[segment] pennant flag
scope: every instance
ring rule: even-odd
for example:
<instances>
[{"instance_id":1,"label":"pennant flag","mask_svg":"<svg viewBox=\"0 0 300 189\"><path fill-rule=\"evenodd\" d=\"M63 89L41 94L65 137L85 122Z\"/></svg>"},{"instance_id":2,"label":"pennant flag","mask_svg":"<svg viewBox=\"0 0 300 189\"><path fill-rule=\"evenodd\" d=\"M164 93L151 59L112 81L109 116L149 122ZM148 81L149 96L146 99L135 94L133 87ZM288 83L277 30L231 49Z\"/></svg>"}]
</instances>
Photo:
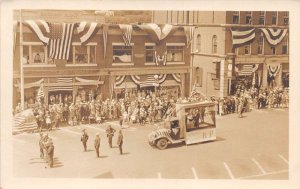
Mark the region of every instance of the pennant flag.
<instances>
[{"instance_id":1,"label":"pennant flag","mask_svg":"<svg viewBox=\"0 0 300 189\"><path fill-rule=\"evenodd\" d=\"M98 23L97 22L93 22L89 23L85 21L81 22L80 21L78 28L77 26L78 35L79 33L79 38L82 44L86 44L88 41L89 40L97 33L100 27Z\"/></svg>"},{"instance_id":2,"label":"pennant flag","mask_svg":"<svg viewBox=\"0 0 300 189\"><path fill-rule=\"evenodd\" d=\"M194 33L194 27L188 26L184 26L184 29L186 37L186 44L187 48L189 47L193 39Z\"/></svg>"},{"instance_id":3,"label":"pennant flag","mask_svg":"<svg viewBox=\"0 0 300 189\"><path fill-rule=\"evenodd\" d=\"M255 37L255 29L253 28L243 28L235 29L231 28L232 36L232 45L234 46L238 45L242 45L246 43L251 42Z\"/></svg>"},{"instance_id":4,"label":"pennant flag","mask_svg":"<svg viewBox=\"0 0 300 189\"><path fill-rule=\"evenodd\" d=\"M132 25L124 24L119 24L120 29L122 30L124 43L125 43L125 46L130 46L132 33L133 29Z\"/></svg>"},{"instance_id":5,"label":"pennant flag","mask_svg":"<svg viewBox=\"0 0 300 189\"><path fill-rule=\"evenodd\" d=\"M25 23L24 24L28 26L36 35L42 43L47 44L49 43L50 26L49 25L46 21L42 20L36 20L38 21L31 20L27 20L23 22Z\"/></svg>"},{"instance_id":6,"label":"pennant flag","mask_svg":"<svg viewBox=\"0 0 300 189\"><path fill-rule=\"evenodd\" d=\"M49 57L55 59L63 59L68 60L71 47L71 43L73 34L74 24L70 24L64 23L62 24L50 24L50 33L49 52Z\"/></svg>"},{"instance_id":7,"label":"pennant flag","mask_svg":"<svg viewBox=\"0 0 300 189\"><path fill-rule=\"evenodd\" d=\"M270 45L274 46L280 43L286 35L288 31L287 29L281 29L265 28L261 28L262 31L267 40Z\"/></svg>"},{"instance_id":8,"label":"pennant flag","mask_svg":"<svg viewBox=\"0 0 300 189\"><path fill-rule=\"evenodd\" d=\"M153 41L155 41L157 43L162 40L166 38L171 32L171 31L175 31L172 29L174 29L173 25L166 24L164 25L159 26L159 25L152 23L148 23L150 24L137 25L138 27L144 31L149 34Z\"/></svg>"},{"instance_id":9,"label":"pennant flag","mask_svg":"<svg viewBox=\"0 0 300 189\"><path fill-rule=\"evenodd\" d=\"M163 55L158 55L157 51L153 52L155 53L155 62L157 66L161 64L165 66L167 61L167 51L164 52Z\"/></svg>"},{"instance_id":10,"label":"pennant flag","mask_svg":"<svg viewBox=\"0 0 300 189\"><path fill-rule=\"evenodd\" d=\"M106 56L106 52L107 44L108 30L109 26L107 25L103 25L103 41L104 55L104 59Z\"/></svg>"},{"instance_id":11,"label":"pennant flag","mask_svg":"<svg viewBox=\"0 0 300 189\"><path fill-rule=\"evenodd\" d=\"M44 97L44 87L42 83L39 89L37 94L37 98L38 102L40 102L42 97L43 99Z\"/></svg>"}]
</instances>

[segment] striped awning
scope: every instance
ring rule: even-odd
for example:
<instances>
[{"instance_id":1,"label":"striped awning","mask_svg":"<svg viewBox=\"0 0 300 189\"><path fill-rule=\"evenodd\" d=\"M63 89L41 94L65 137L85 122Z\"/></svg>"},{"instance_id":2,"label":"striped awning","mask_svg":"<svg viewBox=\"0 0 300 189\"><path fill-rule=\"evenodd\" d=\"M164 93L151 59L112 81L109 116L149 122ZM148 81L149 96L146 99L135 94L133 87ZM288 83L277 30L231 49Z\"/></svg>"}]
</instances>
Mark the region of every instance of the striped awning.
<instances>
[{"instance_id":1,"label":"striped awning","mask_svg":"<svg viewBox=\"0 0 300 189\"><path fill-rule=\"evenodd\" d=\"M72 90L72 86L73 80L71 77L68 77L64 78L57 78L57 83L59 84L56 86L50 86L48 89L49 92L54 91L70 91ZM63 85L59 85L60 84L65 84Z\"/></svg>"}]
</instances>

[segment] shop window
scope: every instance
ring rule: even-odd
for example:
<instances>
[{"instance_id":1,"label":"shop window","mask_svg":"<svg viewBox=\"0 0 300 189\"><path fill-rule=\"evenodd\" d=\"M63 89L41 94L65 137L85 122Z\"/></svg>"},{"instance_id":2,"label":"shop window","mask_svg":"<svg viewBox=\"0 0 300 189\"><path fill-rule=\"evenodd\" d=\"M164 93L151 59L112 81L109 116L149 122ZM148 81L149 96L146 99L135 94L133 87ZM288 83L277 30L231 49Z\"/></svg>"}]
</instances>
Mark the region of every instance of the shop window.
<instances>
[{"instance_id":1,"label":"shop window","mask_svg":"<svg viewBox=\"0 0 300 189\"><path fill-rule=\"evenodd\" d=\"M258 40L258 52L256 53L260 54L263 54L263 49L264 39L262 35L261 35Z\"/></svg>"},{"instance_id":2,"label":"shop window","mask_svg":"<svg viewBox=\"0 0 300 189\"><path fill-rule=\"evenodd\" d=\"M146 56L146 62L152 62L150 63L155 62L155 58L154 47L153 45L147 45L145 46Z\"/></svg>"},{"instance_id":3,"label":"shop window","mask_svg":"<svg viewBox=\"0 0 300 189\"><path fill-rule=\"evenodd\" d=\"M47 46L45 46L39 43L33 42L25 42L24 41L25 45L23 45L23 63L26 64L47 64L48 60L46 56L47 54Z\"/></svg>"},{"instance_id":4,"label":"shop window","mask_svg":"<svg viewBox=\"0 0 300 189\"><path fill-rule=\"evenodd\" d=\"M184 46L167 46L167 62L184 62Z\"/></svg>"},{"instance_id":5,"label":"shop window","mask_svg":"<svg viewBox=\"0 0 300 189\"><path fill-rule=\"evenodd\" d=\"M289 19L288 12L285 12L284 15L284 19L283 17L284 21L284 25L288 25L289 23Z\"/></svg>"},{"instance_id":6,"label":"shop window","mask_svg":"<svg viewBox=\"0 0 300 189\"><path fill-rule=\"evenodd\" d=\"M251 11L247 11L246 14L246 24L251 24L252 22L252 20Z\"/></svg>"},{"instance_id":7,"label":"shop window","mask_svg":"<svg viewBox=\"0 0 300 189\"><path fill-rule=\"evenodd\" d=\"M212 40L212 54L217 54L217 36L215 35L213 35Z\"/></svg>"},{"instance_id":8,"label":"shop window","mask_svg":"<svg viewBox=\"0 0 300 189\"><path fill-rule=\"evenodd\" d=\"M239 12L238 11L234 11L233 14L232 19L232 23L235 24L239 24Z\"/></svg>"},{"instance_id":9,"label":"shop window","mask_svg":"<svg viewBox=\"0 0 300 189\"><path fill-rule=\"evenodd\" d=\"M130 63L134 62L132 60L132 53L133 55L132 50L133 52L132 46L118 45L113 45L113 63Z\"/></svg>"},{"instance_id":10,"label":"shop window","mask_svg":"<svg viewBox=\"0 0 300 189\"><path fill-rule=\"evenodd\" d=\"M199 34L197 35L196 46L196 50L197 52L201 52L201 35Z\"/></svg>"},{"instance_id":11,"label":"shop window","mask_svg":"<svg viewBox=\"0 0 300 189\"><path fill-rule=\"evenodd\" d=\"M265 12L264 11L260 11L259 16L259 25L264 25L265 23Z\"/></svg>"},{"instance_id":12,"label":"shop window","mask_svg":"<svg viewBox=\"0 0 300 189\"><path fill-rule=\"evenodd\" d=\"M277 12L272 12L272 25L276 25L277 23Z\"/></svg>"},{"instance_id":13,"label":"shop window","mask_svg":"<svg viewBox=\"0 0 300 189\"><path fill-rule=\"evenodd\" d=\"M246 44L244 47L244 54L246 55L250 55L251 53L251 45L250 44Z\"/></svg>"},{"instance_id":14,"label":"shop window","mask_svg":"<svg viewBox=\"0 0 300 189\"><path fill-rule=\"evenodd\" d=\"M272 55L275 55L276 53L276 48L275 47L271 47L271 51Z\"/></svg>"},{"instance_id":15,"label":"shop window","mask_svg":"<svg viewBox=\"0 0 300 189\"><path fill-rule=\"evenodd\" d=\"M88 45L83 46L78 43L73 43L73 56L70 56L70 58L68 61L69 63L78 64L96 64L96 44L92 43L86 44Z\"/></svg>"}]
</instances>

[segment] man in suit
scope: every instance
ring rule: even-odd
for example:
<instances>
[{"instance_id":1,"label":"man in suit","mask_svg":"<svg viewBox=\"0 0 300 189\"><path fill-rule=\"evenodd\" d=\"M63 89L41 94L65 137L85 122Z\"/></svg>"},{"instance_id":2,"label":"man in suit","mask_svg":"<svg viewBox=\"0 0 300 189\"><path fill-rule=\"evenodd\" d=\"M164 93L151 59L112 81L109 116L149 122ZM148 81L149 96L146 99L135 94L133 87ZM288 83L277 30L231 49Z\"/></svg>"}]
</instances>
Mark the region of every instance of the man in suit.
<instances>
[{"instance_id":1,"label":"man in suit","mask_svg":"<svg viewBox=\"0 0 300 189\"><path fill-rule=\"evenodd\" d=\"M44 143L43 145L44 138L43 133L40 133L39 148L40 146L40 158L44 158Z\"/></svg>"},{"instance_id":2,"label":"man in suit","mask_svg":"<svg viewBox=\"0 0 300 189\"><path fill-rule=\"evenodd\" d=\"M112 148L112 139L114 135L115 131L115 129L114 129L109 125L107 129L106 128L106 133L107 135L110 148Z\"/></svg>"},{"instance_id":3,"label":"man in suit","mask_svg":"<svg viewBox=\"0 0 300 189\"><path fill-rule=\"evenodd\" d=\"M48 161L50 168L53 168L53 164L54 150L54 146L52 141L50 141L47 148L47 151L49 162Z\"/></svg>"},{"instance_id":4,"label":"man in suit","mask_svg":"<svg viewBox=\"0 0 300 189\"><path fill-rule=\"evenodd\" d=\"M123 141L123 137L122 130L119 130L118 141L117 142L121 156L123 153L122 149Z\"/></svg>"},{"instance_id":5,"label":"man in suit","mask_svg":"<svg viewBox=\"0 0 300 189\"><path fill-rule=\"evenodd\" d=\"M84 147L84 151L87 151L87 142L89 137L85 129L84 128L82 134L81 138L81 142L82 142Z\"/></svg>"},{"instance_id":6,"label":"man in suit","mask_svg":"<svg viewBox=\"0 0 300 189\"><path fill-rule=\"evenodd\" d=\"M94 146L96 151L97 157L98 159L100 157L99 154L100 142L100 138L99 133L96 133L96 136L94 142Z\"/></svg>"}]
</instances>

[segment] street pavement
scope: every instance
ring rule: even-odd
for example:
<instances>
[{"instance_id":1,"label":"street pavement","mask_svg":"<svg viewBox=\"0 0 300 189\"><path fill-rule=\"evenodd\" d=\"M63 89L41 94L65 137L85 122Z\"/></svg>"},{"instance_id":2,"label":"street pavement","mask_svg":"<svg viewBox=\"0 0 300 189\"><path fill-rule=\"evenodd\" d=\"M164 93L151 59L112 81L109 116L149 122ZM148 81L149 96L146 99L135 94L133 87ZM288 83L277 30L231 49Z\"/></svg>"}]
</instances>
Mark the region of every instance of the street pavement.
<instances>
[{"instance_id":1,"label":"street pavement","mask_svg":"<svg viewBox=\"0 0 300 189\"><path fill-rule=\"evenodd\" d=\"M288 109L262 109L245 113L243 118L238 118L237 114L222 116L217 116L217 140L198 144L188 145L183 144L173 145L163 151L152 147L148 144L147 135L160 124L147 124L143 126L135 124L123 129L124 141L123 150L124 154L120 156L117 144L117 132L113 139L113 148L109 148L105 130L109 123L116 129L120 129L117 121L113 121L99 125L94 124L88 125L62 127L49 133L50 138L52 138L55 146L54 157L54 168L47 167L45 161L39 158L39 133L26 133L13 136L13 148L14 176L19 177L60 178L139 178L162 179L277 179L288 179L289 160L288 135ZM80 138L83 127L89 135L88 151L84 152ZM100 158L96 158L96 153L93 144L96 132L100 133L101 142L100 149Z\"/></svg>"}]
</instances>

